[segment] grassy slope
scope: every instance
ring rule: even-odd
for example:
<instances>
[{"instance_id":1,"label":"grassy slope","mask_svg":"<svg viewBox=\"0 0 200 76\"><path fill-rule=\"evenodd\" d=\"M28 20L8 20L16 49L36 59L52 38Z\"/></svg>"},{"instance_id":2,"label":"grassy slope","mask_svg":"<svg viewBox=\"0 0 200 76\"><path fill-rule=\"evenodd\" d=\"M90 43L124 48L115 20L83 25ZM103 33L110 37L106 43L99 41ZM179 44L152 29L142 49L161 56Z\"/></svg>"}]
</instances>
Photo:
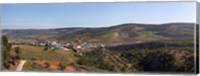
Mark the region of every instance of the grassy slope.
<instances>
[{"instance_id":1,"label":"grassy slope","mask_svg":"<svg viewBox=\"0 0 200 76\"><path fill-rule=\"evenodd\" d=\"M139 40L144 41L150 41L155 40L168 39L168 38L158 35L156 35L156 32L146 31L140 31L137 33L141 36L139 36Z\"/></svg>"},{"instance_id":2,"label":"grassy slope","mask_svg":"<svg viewBox=\"0 0 200 76\"><path fill-rule=\"evenodd\" d=\"M53 51L51 50L43 51L43 48L41 47L30 46L20 45L21 55L22 59L28 60L27 61L27 62L23 68L23 71L47 71L47 67L45 70L45 68L41 68L41 67L36 68L32 67L35 65L32 63L32 59L36 60L37 61L45 61L49 62L49 63L54 65L55 64L50 62L58 62L58 63L62 61L63 58L63 65L69 66L70 65L75 63L76 64L78 59L80 59L76 56L74 56L75 53L71 51L63 51L59 50ZM97 68L88 66L80 65L73 65L73 67L76 67L74 68L78 70L76 71L86 71L86 70L90 71L94 70L92 71L102 71L102 70ZM12 52L13 56L15 54L13 50ZM56 65L56 67L60 67L58 66Z\"/></svg>"},{"instance_id":3,"label":"grassy slope","mask_svg":"<svg viewBox=\"0 0 200 76\"><path fill-rule=\"evenodd\" d=\"M19 46L21 50L21 55L22 59L29 60L33 59L40 60L50 60L57 61L61 61L63 57L63 61L68 64L75 62L76 62L77 58L75 57L73 52L71 51L58 51L60 50L53 51L51 50L43 51L43 48L41 47L29 46L21 45Z\"/></svg>"}]
</instances>

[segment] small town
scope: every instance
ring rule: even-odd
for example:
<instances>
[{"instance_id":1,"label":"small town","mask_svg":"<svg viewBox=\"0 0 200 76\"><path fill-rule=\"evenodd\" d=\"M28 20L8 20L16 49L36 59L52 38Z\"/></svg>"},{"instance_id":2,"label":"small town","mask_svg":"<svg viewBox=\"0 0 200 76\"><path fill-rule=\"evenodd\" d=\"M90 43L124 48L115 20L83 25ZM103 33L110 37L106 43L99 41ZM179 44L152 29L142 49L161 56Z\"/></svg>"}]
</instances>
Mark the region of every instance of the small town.
<instances>
[{"instance_id":1,"label":"small town","mask_svg":"<svg viewBox=\"0 0 200 76\"><path fill-rule=\"evenodd\" d=\"M21 41L15 41L13 42L9 42L13 45L27 45L31 46L44 47L48 47L49 49L56 50L69 51L71 48L84 50L85 49L91 49L96 48L109 46L105 44L95 43L91 43L83 42L85 43L75 42L71 42L57 41L37 41L33 42Z\"/></svg>"}]
</instances>

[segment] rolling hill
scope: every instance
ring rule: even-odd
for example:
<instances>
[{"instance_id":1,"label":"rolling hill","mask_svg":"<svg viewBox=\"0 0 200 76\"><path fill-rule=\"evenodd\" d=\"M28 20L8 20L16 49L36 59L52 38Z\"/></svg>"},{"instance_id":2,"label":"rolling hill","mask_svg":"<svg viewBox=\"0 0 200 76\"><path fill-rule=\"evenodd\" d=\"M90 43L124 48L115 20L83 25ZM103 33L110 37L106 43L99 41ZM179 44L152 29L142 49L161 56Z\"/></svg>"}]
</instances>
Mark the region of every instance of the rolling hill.
<instances>
[{"instance_id":1,"label":"rolling hill","mask_svg":"<svg viewBox=\"0 0 200 76\"><path fill-rule=\"evenodd\" d=\"M143 24L125 23L127 24L122 24L114 26L109 27L93 28L86 28L82 27L74 28L65 28L45 29L6 29L2 31L4 35L6 35L11 39L31 39L50 40L59 40L74 41L78 39L81 39L82 41L95 42L106 42L113 43L111 42L117 43L115 42L125 43L129 42L146 41L156 40L167 39L188 39L193 38L194 30L194 23L178 23L158 24Z\"/></svg>"}]
</instances>

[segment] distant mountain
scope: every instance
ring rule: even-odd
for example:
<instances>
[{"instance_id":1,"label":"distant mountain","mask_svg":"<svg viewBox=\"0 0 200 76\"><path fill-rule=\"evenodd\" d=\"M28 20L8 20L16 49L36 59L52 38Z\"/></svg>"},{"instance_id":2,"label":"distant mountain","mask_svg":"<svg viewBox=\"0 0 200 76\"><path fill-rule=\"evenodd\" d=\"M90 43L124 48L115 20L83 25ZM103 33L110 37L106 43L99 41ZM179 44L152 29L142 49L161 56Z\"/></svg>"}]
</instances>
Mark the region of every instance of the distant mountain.
<instances>
[{"instance_id":1,"label":"distant mountain","mask_svg":"<svg viewBox=\"0 0 200 76\"><path fill-rule=\"evenodd\" d=\"M10 29L5 30L1 30L3 34L8 36L11 39L31 39L50 40L60 40L73 41L77 40L93 42L111 42L109 43L116 42L122 42L120 43L126 42L145 41L155 40L166 39L172 39L181 38L179 39L193 38L194 30L194 23L178 23L158 24L142 24L126 23L128 24L123 24L109 27L95 28L82 28L84 27L76 28L66 28L46 29L16 29L8 30Z\"/></svg>"}]
</instances>

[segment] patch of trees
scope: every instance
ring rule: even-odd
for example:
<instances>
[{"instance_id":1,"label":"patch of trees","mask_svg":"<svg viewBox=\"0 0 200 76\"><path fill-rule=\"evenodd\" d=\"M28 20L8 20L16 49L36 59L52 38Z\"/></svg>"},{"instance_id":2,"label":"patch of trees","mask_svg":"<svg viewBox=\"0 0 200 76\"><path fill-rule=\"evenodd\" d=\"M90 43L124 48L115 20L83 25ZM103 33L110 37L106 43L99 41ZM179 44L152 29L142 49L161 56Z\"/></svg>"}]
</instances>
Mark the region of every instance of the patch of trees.
<instances>
[{"instance_id":1,"label":"patch of trees","mask_svg":"<svg viewBox=\"0 0 200 76\"><path fill-rule=\"evenodd\" d=\"M132 44L122 45L111 47L106 47L110 50L115 51L124 51L133 49L137 48L138 49L145 49L143 48L151 49L164 48L177 47L175 48L186 47L194 47L194 44L178 44L172 43L158 42L148 42L144 43Z\"/></svg>"},{"instance_id":2,"label":"patch of trees","mask_svg":"<svg viewBox=\"0 0 200 76\"><path fill-rule=\"evenodd\" d=\"M25 71L35 71L36 67L35 69L34 64L31 60L26 60L28 61L24 64L23 69Z\"/></svg>"},{"instance_id":3,"label":"patch of trees","mask_svg":"<svg viewBox=\"0 0 200 76\"><path fill-rule=\"evenodd\" d=\"M8 38L4 35L2 37L2 56L3 54L2 59L2 63L3 61L2 65L3 65L2 69L9 69L10 67L10 65L14 65L18 62L16 61L21 59L21 52L19 47L15 47L14 50L15 55L11 55L12 45L8 42Z\"/></svg>"},{"instance_id":4,"label":"patch of trees","mask_svg":"<svg viewBox=\"0 0 200 76\"><path fill-rule=\"evenodd\" d=\"M142 67L143 71L147 71L160 72L165 72L176 71L177 69L178 68L174 65L175 61L175 60L172 55L166 53L161 51L155 51L157 52L152 52L147 54L139 63L138 65Z\"/></svg>"},{"instance_id":5,"label":"patch of trees","mask_svg":"<svg viewBox=\"0 0 200 76\"><path fill-rule=\"evenodd\" d=\"M2 37L2 55L3 55L2 59L3 63L2 62L3 66L3 70L5 67L6 69L9 68L9 63L8 65L10 57L10 52L12 45L8 42L8 38L4 35Z\"/></svg>"},{"instance_id":6,"label":"patch of trees","mask_svg":"<svg viewBox=\"0 0 200 76\"><path fill-rule=\"evenodd\" d=\"M174 72L174 73L178 72L182 72L193 73L194 71L194 60L193 53L195 52L189 52L194 48L188 48L186 49L181 47L179 48L159 48L155 49L141 48L137 48L120 51L110 51L108 49L102 48L95 49L92 51L85 53L81 56L77 56L79 57L78 64L80 65L84 65L101 69L114 72L120 72L116 70L116 68L121 69L122 69L121 72L133 72L137 71L140 72L144 71L145 72ZM119 54L119 59L124 61L123 65L121 66L124 68L116 67L122 63L117 61L119 60L113 56L111 56L115 54L115 55ZM112 61L114 57L115 60L116 59L115 62L109 61L105 61L106 57L112 57ZM179 57L182 59L176 59L177 56L175 55L180 55ZM109 51L109 55L108 52L108 50Z\"/></svg>"},{"instance_id":7,"label":"patch of trees","mask_svg":"<svg viewBox=\"0 0 200 76\"><path fill-rule=\"evenodd\" d=\"M193 36L193 34L181 34L183 33L172 34L168 32L160 32L156 34L166 37L175 38L183 38L187 39L188 38L192 38Z\"/></svg>"},{"instance_id":8,"label":"patch of trees","mask_svg":"<svg viewBox=\"0 0 200 76\"><path fill-rule=\"evenodd\" d=\"M194 60L193 53L182 49L183 50L175 49L173 50L169 49L164 48L160 49L136 49L124 51L121 53L121 57L123 57L129 61L129 63L133 64L138 71L153 72L183 72L194 73ZM179 54L181 59L180 60L174 59L177 57L175 56L177 53ZM184 52L180 55L179 53L181 52L179 51ZM179 64L176 64L177 63Z\"/></svg>"},{"instance_id":9,"label":"patch of trees","mask_svg":"<svg viewBox=\"0 0 200 76\"><path fill-rule=\"evenodd\" d=\"M101 49L95 49L95 51L88 52L83 55L81 55L80 54L79 59L77 63L80 65L84 65L97 68L110 71L113 71L114 67L115 66L111 64L106 62L104 59L104 51Z\"/></svg>"},{"instance_id":10,"label":"patch of trees","mask_svg":"<svg viewBox=\"0 0 200 76\"><path fill-rule=\"evenodd\" d=\"M82 56L79 58L78 64L81 65L85 65L90 67L94 67L105 70L112 71L113 71L114 67L114 65L107 63L101 58L90 58Z\"/></svg>"}]
</instances>

